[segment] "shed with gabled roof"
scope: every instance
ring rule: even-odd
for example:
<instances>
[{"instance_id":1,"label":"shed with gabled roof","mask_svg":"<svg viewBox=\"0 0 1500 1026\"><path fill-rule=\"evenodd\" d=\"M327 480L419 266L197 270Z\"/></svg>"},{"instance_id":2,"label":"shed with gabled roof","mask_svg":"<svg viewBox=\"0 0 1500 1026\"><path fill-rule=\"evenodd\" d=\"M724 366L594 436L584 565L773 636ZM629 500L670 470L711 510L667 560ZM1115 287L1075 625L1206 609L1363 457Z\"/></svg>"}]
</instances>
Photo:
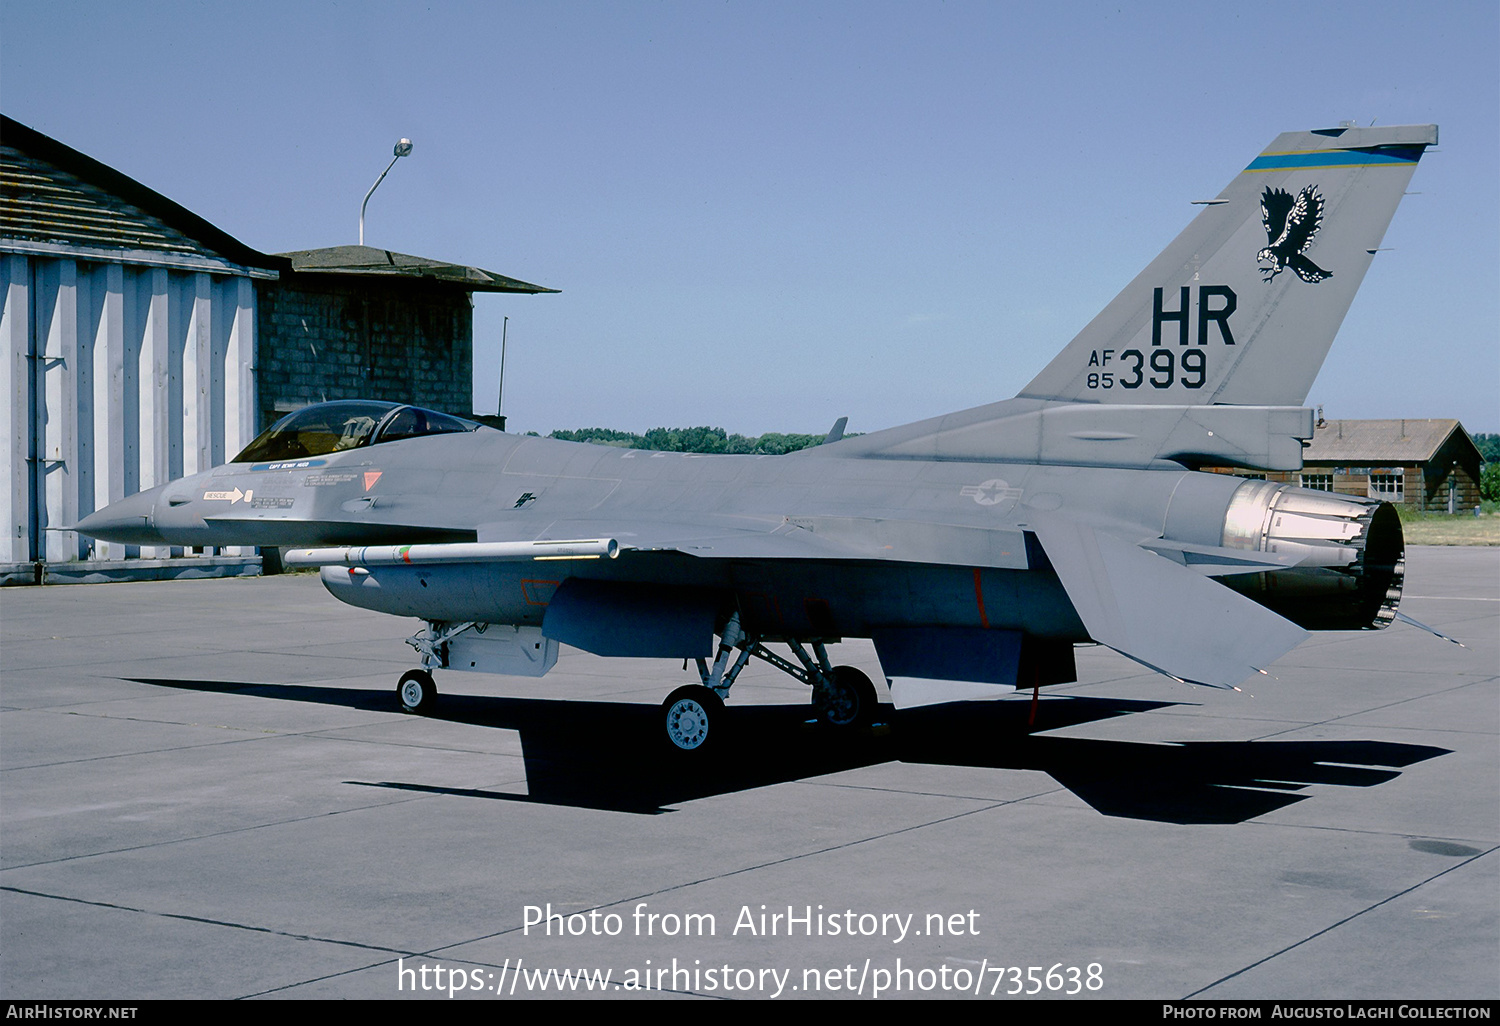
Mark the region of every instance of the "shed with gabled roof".
<instances>
[{"instance_id":1,"label":"shed with gabled roof","mask_svg":"<svg viewBox=\"0 0 1500 1026\"><path fill-rule=\"evenodd\" d=\"M1384 500L1421 511L1461 513L1481 505L1479 483L1483 460L1475 443L1458 420L1451 418L1360 420L1319 420L1303 455L1302 472L1249 474L1230 468L1215 468L1227 472L1288 482L1309 488Z\"/></svg>"},{"instance_id":2,"label":"shed with gabled roof","mask_svg":"<svg viewBox=\"0 0 1500 1026\"><path fill-rule=\"evenodd\" d=\"M1422 419L1321 420L1304 454L1303 480L1321 484L1326 478L1335 492L1376 497L1421 510L1437 512L1465 512L1480 504L1479 480L1483 461L1476 445L1456 418Z\"/></svg>"}]
</instances>

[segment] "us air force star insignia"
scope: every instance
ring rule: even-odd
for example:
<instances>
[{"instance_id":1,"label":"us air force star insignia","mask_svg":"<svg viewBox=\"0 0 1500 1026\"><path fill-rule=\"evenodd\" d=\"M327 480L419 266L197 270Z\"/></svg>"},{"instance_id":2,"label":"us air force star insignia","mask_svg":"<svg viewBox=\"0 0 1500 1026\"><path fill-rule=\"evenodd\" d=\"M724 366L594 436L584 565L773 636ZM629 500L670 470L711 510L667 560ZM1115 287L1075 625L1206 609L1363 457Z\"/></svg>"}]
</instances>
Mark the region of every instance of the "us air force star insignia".
<instances>
[{"instance_id":1,"label":"us air force star insignia","mask_svg":"<svg viewBox=\"0 0 1500 1026\"><path fill-rule=\"evenodd\" d=\"M1016 503L1022 493L1022 488L1010 487L1004 479L990 479L978 485L970 485L961 487L961 494L966 497L971 497L979 505L992 506L1003 504L1008 508Z\"/></svg>"}]
</instances>

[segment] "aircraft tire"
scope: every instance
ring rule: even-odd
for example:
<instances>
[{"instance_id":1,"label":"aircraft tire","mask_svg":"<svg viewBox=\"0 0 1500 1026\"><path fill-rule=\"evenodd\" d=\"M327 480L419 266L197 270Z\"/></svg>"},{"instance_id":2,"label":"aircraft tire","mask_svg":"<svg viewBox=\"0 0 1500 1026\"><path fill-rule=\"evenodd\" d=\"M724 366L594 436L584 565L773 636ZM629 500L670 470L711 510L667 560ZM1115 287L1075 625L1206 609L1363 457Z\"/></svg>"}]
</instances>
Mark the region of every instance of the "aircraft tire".
<instances>
[{"instance_id":1,"label":"aircraft tire","mask_svg":"<svg viewBox=\"0 0 1500 1026\"><path fill-rule=\"evenodd\" d=\"M686 685L673 691L662 704L661 709L664 736L669 754L702 758L721 749L726 731L724 703L716 693L704 685Z\"/></svg>"},{"instance_id":2,"label":"aircraft tire","mask_svg":"<svg viewBox=\"0 0 1500 1026\"><path fill-rule=\"evenodd\" d=\"M865 673L852 666L836 666L833 671L832 685L836 695L831 702L817 702L819 718L824 725L840 729L869 727L874 721L878 711L878 697L873 684Z\"/></svg>"},{"instance_id":3,"label":"aircraft tire","mask_svg":"<svg viewBox=\"0 0 1500 1026\"><path fill-rule=\"evenodd\" d=\"M437 690L432 675L425 670L415 669L407 672L401 677L396 690L402 711L413 714L425 714L431 711L437 699Z\"/></svg>"}]
</instances>

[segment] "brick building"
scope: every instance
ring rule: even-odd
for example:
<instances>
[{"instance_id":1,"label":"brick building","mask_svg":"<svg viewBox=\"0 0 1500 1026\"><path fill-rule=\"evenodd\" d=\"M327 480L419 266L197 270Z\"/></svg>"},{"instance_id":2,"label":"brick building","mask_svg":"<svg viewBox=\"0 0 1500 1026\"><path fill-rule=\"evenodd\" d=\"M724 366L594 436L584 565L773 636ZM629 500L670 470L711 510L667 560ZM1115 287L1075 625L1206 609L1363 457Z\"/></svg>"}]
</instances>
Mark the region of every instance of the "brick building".
<instances>
[{"instance_id":1,"label":"brick building","mask_svg":"<svg viewBox=\"0 0 1500 1026\"><path fill-rule=\"evenodd\" d=\"M472 410L472 293L479 292L536 294L556 291L479 269L362 246L343 246L278 254L291 264L276 282L258 290L259 359L257 374L261 426L308 404L338 398L369 398L416 404L467 417Z\"/></svg>"}]
</instances>

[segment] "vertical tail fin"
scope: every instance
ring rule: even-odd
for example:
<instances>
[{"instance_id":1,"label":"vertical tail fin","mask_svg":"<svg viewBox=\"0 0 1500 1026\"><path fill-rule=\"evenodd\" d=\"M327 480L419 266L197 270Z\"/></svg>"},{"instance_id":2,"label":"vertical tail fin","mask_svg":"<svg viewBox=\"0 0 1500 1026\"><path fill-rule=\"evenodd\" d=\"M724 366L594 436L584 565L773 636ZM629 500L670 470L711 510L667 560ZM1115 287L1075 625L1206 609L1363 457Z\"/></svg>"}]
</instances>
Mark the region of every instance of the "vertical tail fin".
<instances>
[{"instance_id":1,"label":"vertical tail fin","mask_svg":"<svg viewBox=\"0 0 1500 1026\"><path fill-rule=\"evenodd\" d=\"M1024 398L1127 404L1302 406L1424 149L1437 143L1437 125L1331 129L1281 135L1255 160L1019 394Z\"/></svg>"}]
</instances>

